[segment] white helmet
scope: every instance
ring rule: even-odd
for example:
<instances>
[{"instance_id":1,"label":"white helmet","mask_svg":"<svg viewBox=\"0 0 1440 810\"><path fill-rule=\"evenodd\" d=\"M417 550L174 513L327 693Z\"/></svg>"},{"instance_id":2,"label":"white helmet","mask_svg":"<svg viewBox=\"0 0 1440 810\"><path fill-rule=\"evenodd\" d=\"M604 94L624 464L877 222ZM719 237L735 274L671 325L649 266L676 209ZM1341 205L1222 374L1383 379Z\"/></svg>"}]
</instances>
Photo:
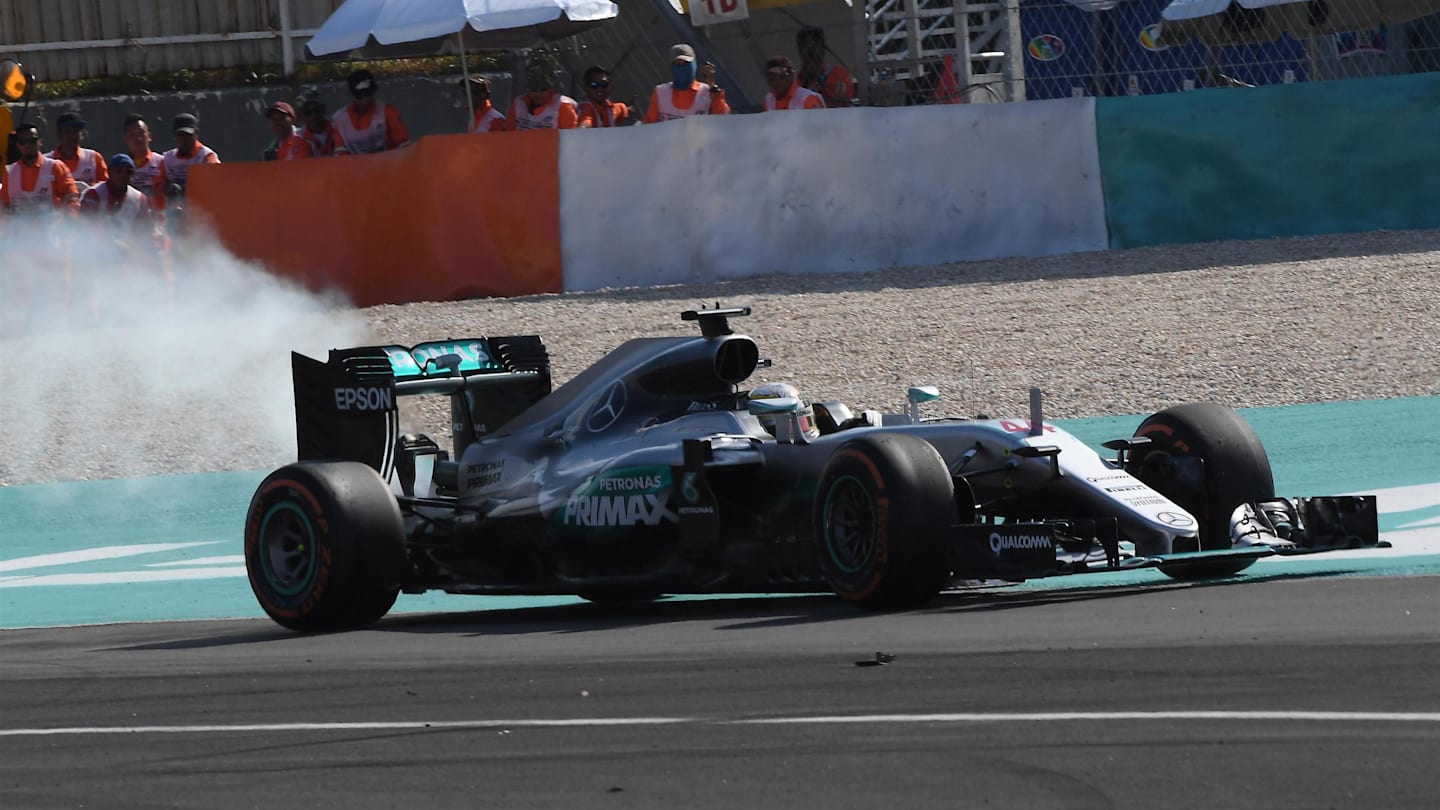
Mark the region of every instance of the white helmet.
<instances>
[{"instance_id":1,"label":"white helmet","mask_svg":"<svg viewBox=\"0 0 1440 810\"><path fill-rule=\"evenodd\" d=\"M811 404L802 398L797 388L790 383L764 383L749 392L749 399L756 400L793 399L798 404L792 414L797 420L799 431L805 436L812 439L818 437L820 433ZM792 412L758 413L757 417L765 429L773 435L777 435L777 421L791 418Z\"/></svg>"}]
</instances>

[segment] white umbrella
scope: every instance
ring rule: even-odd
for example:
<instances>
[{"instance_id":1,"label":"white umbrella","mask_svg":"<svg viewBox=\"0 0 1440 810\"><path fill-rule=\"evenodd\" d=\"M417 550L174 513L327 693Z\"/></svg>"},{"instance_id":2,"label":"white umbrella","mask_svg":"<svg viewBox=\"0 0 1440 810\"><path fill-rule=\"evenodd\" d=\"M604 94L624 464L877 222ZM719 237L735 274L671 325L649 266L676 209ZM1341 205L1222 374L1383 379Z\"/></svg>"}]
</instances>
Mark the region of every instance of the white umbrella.
<instances>
[{"instance_id":1,"label":"white umbrella","mask_svg":"<svg viewBox=\"0 0 1440 810\"><path fill-rule=\"evenodd\" d=\"M530 48L543 42L572 36L618 15L618 7L609 0L346 0L319 28L306 47L313 56L350 56L379 59L435 55L453 49L460 54L468 102L469 98L468 68L464 55L468 50L510 50Z\"/></svg>"},{"instance_id":2,"label":"white umbrella","mask_svg":"<svg viewBox=\"0 0 1440 810\"><path fill-rule=\"evenodd\" d=\"M430 55L442 52L453 42L465 50L507 50L533 47L543 41L568 37L618 15L618 7L609 0L346 0L321 26L306 46L313 56L353 55L372 58L395 58Z\"/></svg>"}]
</instances>

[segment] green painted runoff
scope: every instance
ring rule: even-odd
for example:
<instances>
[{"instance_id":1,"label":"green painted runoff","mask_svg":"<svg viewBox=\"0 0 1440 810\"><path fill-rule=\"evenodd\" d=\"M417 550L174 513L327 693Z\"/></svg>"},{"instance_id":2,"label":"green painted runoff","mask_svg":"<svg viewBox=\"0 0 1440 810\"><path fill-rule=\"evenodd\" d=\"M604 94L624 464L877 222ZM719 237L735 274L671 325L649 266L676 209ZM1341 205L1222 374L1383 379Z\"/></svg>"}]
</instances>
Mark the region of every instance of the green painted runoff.
<instances>
[{"instance_id":1,"label":"green painted runoff","mask_svg":"<svg viewBox=\"0 0 1440 810\"><path fill-rule=\"evenodd\" d=\"M1161 95L1108 97L1096 100L1096 131L1111 248L1393 229L1440 228L1440 198L1425 181L1440 158L1440 73L1232 89L1208 89Z\"/></svg>"}]
</instances>

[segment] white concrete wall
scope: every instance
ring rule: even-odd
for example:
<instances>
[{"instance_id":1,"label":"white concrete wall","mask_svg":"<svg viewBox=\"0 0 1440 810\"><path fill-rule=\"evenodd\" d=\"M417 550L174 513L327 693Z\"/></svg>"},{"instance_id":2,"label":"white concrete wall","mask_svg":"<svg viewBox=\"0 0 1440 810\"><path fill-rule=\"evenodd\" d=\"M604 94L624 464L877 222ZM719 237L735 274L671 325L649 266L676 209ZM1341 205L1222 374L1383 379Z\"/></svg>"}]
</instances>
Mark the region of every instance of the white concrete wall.
<instances>
[{"instance_id":1,"label":"white concrete wall","mask_svg":"<svg viewBox=\"0 0 1440 810\"><path fill-rule=\"evenodd\" d=\"M870 270L954 261L1105 249L1107 242L1092 99L1066 99L1022 104L828 110L819 112L693 118L661 125L560 133L561 214L565 289L574 291L737 278L776 273L803 274Z\"/></svg>"}]
</instances>

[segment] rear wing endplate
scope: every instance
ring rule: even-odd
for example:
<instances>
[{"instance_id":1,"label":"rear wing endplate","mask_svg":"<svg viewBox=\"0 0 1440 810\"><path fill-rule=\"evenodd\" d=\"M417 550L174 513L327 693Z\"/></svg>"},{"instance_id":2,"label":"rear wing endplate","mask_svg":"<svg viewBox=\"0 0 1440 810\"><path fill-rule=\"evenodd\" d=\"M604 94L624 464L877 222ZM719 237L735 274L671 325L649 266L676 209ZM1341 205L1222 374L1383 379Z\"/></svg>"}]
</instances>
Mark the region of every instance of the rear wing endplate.
<instances>
[{"instance_id":1,"label":"rear wing endplate","mask_svg":"<svg viewBox=\"0 0 1440 810\"><path fill-rule=\"evenodd\" d=\"M330 351L328 362L322 362L292 351L292 373L296 418L297 456L299 460L346 460L364 462L388 479L393 468L395 447L398 436L398 412L392 364L381 346Z\"/></svg>"},{"instance_id":2,"label":"rear wing endplate","mask_svg":"<svg viewBox=\"0 0 1440 810\"><path fill-rule=\"evenodd\" d=\"M457 394L476 387L524 385L549 389L550 375L548 357L538 336L475 338L428 342L411 347L393 345L331 350L326 363L292 352L292 368L297 430L297 452L299 460L350 460L365 463L388 479L392 470L398 437L398 397L420 394Z\"/></svg>"}]
</instances>

